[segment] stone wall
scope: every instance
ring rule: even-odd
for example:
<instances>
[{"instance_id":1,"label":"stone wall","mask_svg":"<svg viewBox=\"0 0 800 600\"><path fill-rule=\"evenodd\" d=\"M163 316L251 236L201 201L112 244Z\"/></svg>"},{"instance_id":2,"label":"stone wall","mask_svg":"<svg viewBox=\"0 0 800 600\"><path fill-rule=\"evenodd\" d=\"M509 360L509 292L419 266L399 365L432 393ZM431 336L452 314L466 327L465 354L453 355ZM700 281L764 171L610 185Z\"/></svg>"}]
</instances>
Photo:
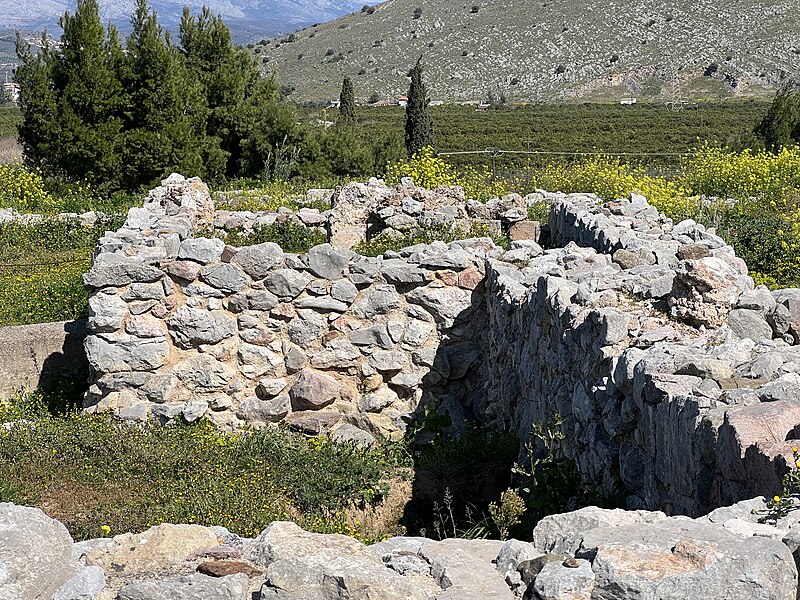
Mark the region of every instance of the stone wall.
<instances>
[{"instance_id":1,"label":"stone wall","mask_svg":"<svg viewBox=\"0 0 800 600\"><path fill-rule=\"evenodd\" d=\"M587 480L605 492L624 491L630 507L694 515L746 498L777 491L800 425L800 370L794 346L800 336L800 290L755 290L743 264L721 238L693 222L671 223L639 196L601 206L596 196L538 193L534 200L552 203L549 226L552 249L544 250L533 240L516 240L507 252L486 238L415 246L374 258L359 256L347 249L369 236L370 227L419 209L419 218L459 211L510 226L525 220L527 199L515 196L466 209L452 190L426 191L408 185L390 189L376 180L337 189L325 221L330 241L302 255L286 254L274 243L235 249L219 240L193 237L216 221L213 206L203 182L172 176L149 195L143 208L131 209L124 227L100 240L93 267L84 280L91 291L87 354L95 375L85 403L89 410L112 409L125 419L209 418L227 429L282 420L306 432L332 431L336 437L368 441L377 435L398 435L427 406L449 414L455 430L471 419L518 433L524 439L533 423L558 413L564 418L565 448Z\"/></svg>"},{"instance_id":2,"label":"stone wall","mask_svg":"<svg viewBox=\"0 0 800 600\"><path fill-rule=\"evenodd\" d=\"M86 321L71 321L7 327L0 328L0 398L7 398L21 389L32 389L44 382L51 376L65 373L84 376L89 369L83 345L86 334Z\"/></svg>"}]
</instances>

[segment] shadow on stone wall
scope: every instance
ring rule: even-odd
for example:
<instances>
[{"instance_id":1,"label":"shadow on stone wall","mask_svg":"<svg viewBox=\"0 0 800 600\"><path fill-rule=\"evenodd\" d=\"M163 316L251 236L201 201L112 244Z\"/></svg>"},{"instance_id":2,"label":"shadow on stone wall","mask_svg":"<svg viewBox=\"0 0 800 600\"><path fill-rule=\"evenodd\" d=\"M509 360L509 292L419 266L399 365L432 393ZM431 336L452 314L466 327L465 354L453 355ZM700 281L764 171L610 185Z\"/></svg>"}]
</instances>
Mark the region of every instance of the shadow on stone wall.
<instances>
[{"instance_id":1,"label":"shadow on stone wall","mask_svg":"<svg viewBox=\"0 0 800 600\"><path fill-rule=\"evenodd\" d=\"M63 322L63 337L60 351L54 351L45 358L41 365L41 370L38 377L36 388L41 391L51 413L61 413L80 406L84 395L88 389L90 370L83 343L87 333L87 327L86 320Z\"/></svg>"},{"instance_id":2,"label":"shadow on stone wall","mask_svg":"<svg viewBox=\"0 0 800 600\"><path fill-rule=\"evenodd\" d=\"M423 394L409 428L409 435L414 438L414 469L412 491L401 521L409 533L440 537L454 537L456 527L460 532L474 525L487 515L482 514L489 502L498 500L500 495L511 484L511 468L517 456L519 447L512 434L486 431L482 426L486 419L488 340L485 289L483 281L471 294L469 307L457 315L452 328L444 330L430 371L422 380Z\"/></svg>"}]
</instances>

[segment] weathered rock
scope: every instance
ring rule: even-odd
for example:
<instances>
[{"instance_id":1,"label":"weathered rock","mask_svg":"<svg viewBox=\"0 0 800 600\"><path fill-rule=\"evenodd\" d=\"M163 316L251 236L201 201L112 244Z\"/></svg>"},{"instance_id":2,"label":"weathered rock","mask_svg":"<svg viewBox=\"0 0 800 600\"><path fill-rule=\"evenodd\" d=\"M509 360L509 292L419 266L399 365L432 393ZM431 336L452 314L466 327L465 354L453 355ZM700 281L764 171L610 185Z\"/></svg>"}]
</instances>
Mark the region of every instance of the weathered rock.
<instances>
[{"instance_id":1,"label":"weathered rock","mask_svg":"<svg viewBox=\"0 0 800 600\"><path fill-rule=\"evenodd\" d=\"M238 409L237 413L244 421L275 422L282 420L289 413L290 407L290 399L288 395L284 394L265 400L257 398L249 398L243 401Z\"/></svg>"},{"instance_id":2,"label":"weathered rock","mask_svg":"<svg viewBox=\"0 0 800 600\"><path fill-rule=\"evenodd\" d=\"M766 339L771 339L773 331L771 327L763 317L757 311L742 309L736 309L731 311L728 317L728 324L732 331L740 338L747 338L757 342Z\"/></svg>"},{"instance_id":3,"label":"weathered rock","mask_svg":"<svg viewBox=\"0 0 800 600\"><path fill-rule=\"evenodd\" d=\"M152 573L170 566L184 563L187 555L197 550L217 546L219 542L215 534L207 528L197 525L179 525L163 524L149 529L139 534L128 533L116 536L108 546L90 550L85 552L88 564L102 567L108 573L132 575Z\"/></svg>"},{"instance_id":4,"label":"weathered rock","mask_svg":"<svg viewBox=\"0 0 800 600\"><path fill-rule=\"evenodd\" d=\"M266 568L266 582L261 590L261 597L288 600L307 600L311 598L349 598L353 600L367 600L373 598L387 600L434 600L435 586L403 577L394 571L385 567L378 555L356 540L342 536L329 536L307 533L292 523L274 522L260 536L245 546L244 555L255 564Z\"/></svg>"},{"instance_id":5,"label":"weathered rock","mask_svg":"<svg viewBox=\"0 0 800 600\"><path fill-rule=\"evenodd\" d=\"M536 598L543 600L589 600L593 597L592 593L595 585L595 575L592 570L592 565L586 560L577 559L573 562L567 561L562 562L554 561L546 563L536 578L533 589Z\"/></svg>"},{"instance_id":6,"label":"weathered rock","mask_svg":"<svg viewBox=\"0 0 800 600\"><path fill-rule=\"evenodd\" d=\"M46 516L41 510L7 503L0 503L0 600L16 600L44 598L50 599L64 586L82 571L82 567L72 552L73 541L66 528L59 522Z\"/></svg>"},{"instance_id":7,"label":"weathered rock","mask_svg":"<svg viewBox=\"0 0 800 600\"><path fill-rule=\"evenodd\" d=\"M312 278L306 273L297 271L290 269L280 269L273 272L267 276L264 282L266 289L280 298L293 299L297 297L305 288Z\"/></svg>"},{"instance_id":8,"label":"weathered rock","mask_svg":"<svg viewBox=\"0 0 800 600\"><path fill-rule=\"evenodd\" d=\"M338 397L340 387L338 382L331 376L309 369L302 369L290 391L293 410L317 410L326 406L331 403Z\"/></svg>"},{"instance_id":9,"label":"weathered rock","mask_svg":"<svg viewBox=\"0 0 800 600\"><path fill-rule=\"evenodd\" d=\"M219 560L205 562L198 565L197 570L199 573L213 577L223 577L240 574L246 575L249 578L253 578L263 574L260 570L256 569L244 561Z\"/></svg>"},{"instance_id":10,"label":"weathered rock","mask_svg":"<svg viewBox=\"0 0 800 600\"><path fill-rule=\"evenodd\" d=\"M573 554L579 548L583 533L598 528L610 529L639 523L644 524L656 522L666 518L663 512L611 510L591 506L576 511L546 516L535 527L533 533L533 546L547 553L564 553Z\"/></svg>"},{"instance_id":11,"label":"weathered rock","mask_svg":"<svg viewBox=\"0 0 800 600\"><path fill-rule=\"evenodd\" d=\"M201 344L216 344L236 333L236 324L234 320L219 313L205 311L200 309L183 306L176 311L173 316L166 320L172 338L179 347L188 348Z\"/></svg>"},{"instance_id":12,"label":"weathered rock","mask_svg":"<svg viewBox=\"0 0 800 600\"><path fill-rule=\"evenodd\" d=\"M181 241L178 258L195 261L203 265L210 263L219 258L223 251L225 244L222 240L215 238L194 238Z\"/></svg>"},{"instance_id":13,"label":"weathered rock","mask_svg":"<svg viewBox=\"0 0 800 600\"><path fill-rule=\"evenodd\" d=\"M797 584L797 573L791 553L780 541L754 537L744 542L742 538L724 529L681 518L671 518L645 524L634 524L612 529L598 528L584 534L578 554L591 559L593 572L596 578L592 598L607 600L619 598L620 590L631 600L701 597L709 600L734 598L795 599Z\"/></svg>"},{"instance_id":14,"label":"weathered rock","mask_svg":"<svg viewBox=\"0 0 800 600\"><path fill-rule=\"evenodd\" d=\"M136 581L125 585L120 591L118 596L119 600L249 600L248 585L248 575L241 574L222 577L212 577L200 573L164 579Z\"/></svg>"},{"instance_id":15,"label":"weathered rock","mask_svg":"<svg viewBox=\"0 0 800 600\"><path fill-rule=\"evenodd\" d=\"M157 268L152 266L135 262L124 262L107 265L94 265L88 274L84 275L83 282L86 287L96 289L107 287L120 287L136 282L156 282L164 276L164 272Z\"/></svg>"},{"instance_id":16,"label":"weathered rock","mask_svg":"<svg viewBox=\"0 0 800 600\"><path fill-rule=\"evenodd\" d=\"M309 268L316 276L332 281L341 279L343 274L344 269L348 262L351 254L334 249L330 244L323 244L311 248L306 256L306 260Z\"/></svg>"},{"instance_id":17,"label":"weathered rock","mask_svg":"<svg viewBox=\"0 0 800 600\"><path fill-rule=\"evenodd\" d=\"M98 600L106 585L106 581L105 574L102 568L95 566L90 566L81 570L80 572L65 583L53 594L52 600Z\"/></svg>"},{"instance_id":18,"label":"weathered rock","mask_svg":"<svg viewBox=\"0 0 800 600\"><path fill-rule=\"evenodd\" d=\"M209 266L202 269L200 276L203 281L213 287L229 294L241 290L245 285L247 280L241 269L232 264L221 263L213 266Z\"/></svg>"},{"instance_id":19,"label":"weathered rock","mask_svg":"<svg viewBox=\"0 0 800 600\"><path fill-rule=\"evenodd\" d=\"M270 242L260 244L239 249L231 261L239 265L253 280L261 280L268 276L273 269L281 264L285 255L279 245Z\"/></svg>"}]
</instances>

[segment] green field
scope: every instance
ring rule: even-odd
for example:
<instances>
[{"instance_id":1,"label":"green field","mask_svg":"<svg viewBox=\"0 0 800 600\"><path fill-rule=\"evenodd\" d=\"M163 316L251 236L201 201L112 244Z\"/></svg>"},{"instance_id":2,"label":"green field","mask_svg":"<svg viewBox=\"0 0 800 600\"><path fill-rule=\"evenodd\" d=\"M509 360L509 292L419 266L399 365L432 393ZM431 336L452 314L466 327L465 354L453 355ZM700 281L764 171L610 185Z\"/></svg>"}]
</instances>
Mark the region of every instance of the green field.
<instances>
[{"instance_id":1,"label":"green field","mask_svg":"<svg viewBox=\"0 0 800 600\"><path fill-rule=\"evenodd\" d=\"M630 156L631 160L658 165L677 165L679 157L662 155L687 152L704 142L738 147L764 115L769 103L748 100L716 103L696 103L678 111L670 111L662 104L641 104L630 106L611 104L526 105L512 106L477 112L474 106L451 105L431 107L436 137L436 149L440 152L482 151L492 147L510 151L564 152L573 153L602 151L612 153L650 154L646 157ZM403 137L404 109L400 107L358 107L359 122L369 135L389 139L392 134ZM538 155L503 154L496 159L501 169L532 160L539 164L552 161L558 155ZM485 154L448 156L448 161L461 165L489 164L490 157ZM322 110L305 111L307 121L314 122L322 118ZM327 120L335 120L337 110L331 109L326 112Z\"/></svg>"}]
</instances>

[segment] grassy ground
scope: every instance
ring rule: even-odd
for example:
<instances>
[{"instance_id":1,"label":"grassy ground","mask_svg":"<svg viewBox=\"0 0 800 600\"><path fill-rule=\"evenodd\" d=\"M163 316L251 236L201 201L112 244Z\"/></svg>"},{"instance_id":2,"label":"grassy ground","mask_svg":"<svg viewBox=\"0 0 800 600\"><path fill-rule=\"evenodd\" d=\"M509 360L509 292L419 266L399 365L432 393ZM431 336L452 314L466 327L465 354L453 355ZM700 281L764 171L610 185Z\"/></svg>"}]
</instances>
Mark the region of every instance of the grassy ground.
<instances>
[{"instance_id":1,"label":"grassy ground","mask_svg":"<svg viewBox=\"0 0 800 600\"><path fill-rule=\"evenodd\" d=\"M116 218L91 228L82 228L77 223L52 219L33 225L14 223L0 224L0 326L66 320L87 316L87 294L82 285L82 274L88 271L91 266L91 254L98 238L108 229L117 229L121 224L122 218Z\"/></svg>"},{"instance_id":2,"label":"grassy ground","mask_svg":"<svg viewBox=\"0 0 800 600\"><path fill-rule=\"evenodd\" d=\"M241 535L254 536L273 520L290 519L313 531L345 533L369 540L396 533L388 523L364 525L365 520L351 517L367 513L390 493L390 482L406 478L411 462L401 445L388 443L369 449L324 438L307 439L286 429L272 428L235 435L220 433L208 424L163 426L152 424L130 426L107 416L88 416L73 411L57 417L45 411L40 395L34 394L0 404L0 500L42 507L50 515L63 521L76 539L99 537L105 525L114 533L141 530L164 521L225 526Z\"/></svg>"}]
</instances>

